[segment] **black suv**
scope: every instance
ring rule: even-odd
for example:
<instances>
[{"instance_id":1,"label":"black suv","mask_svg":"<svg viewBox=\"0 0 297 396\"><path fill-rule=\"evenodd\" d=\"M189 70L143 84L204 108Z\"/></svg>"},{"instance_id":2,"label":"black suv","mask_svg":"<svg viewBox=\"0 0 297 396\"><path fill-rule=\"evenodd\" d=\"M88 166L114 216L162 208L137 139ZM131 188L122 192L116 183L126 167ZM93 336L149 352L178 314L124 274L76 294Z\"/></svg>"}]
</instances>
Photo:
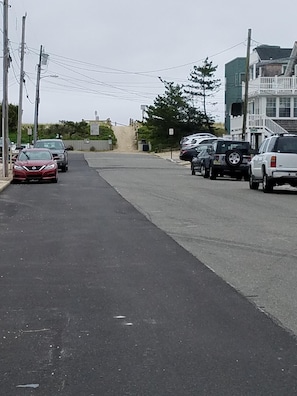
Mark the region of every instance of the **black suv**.
<instances>
[{"instance_id":1,"label":"black suv","mask_svg":"<svg viewBox=\"0 0 297 396\"><path fill-rule=\"evenodd\" d=\"M50 150L52 152L54 160L56 160L58 167L58 168L62 170L62 172L66 172L68 169L68 153L63 141L60 139L41 139L36 141L34 147L39 148L46 148Z\"/></svg>"},{"instance_id":2,"label":"black suv","mask_svg":"<svg viewBox=\"0 0 297 396\"><path fill-rule=\"evenodd\" d=\"M249 142L237 140L219 139L213 143L209 151L209 158L206 159L205 164L205 170L207 175L209 175L210 179L216 179L217 176L222 176L227 175L241 181L243 176L245 181L249 181L249 162L251 159L251 148Z\"/></svg>"}]
</instances>

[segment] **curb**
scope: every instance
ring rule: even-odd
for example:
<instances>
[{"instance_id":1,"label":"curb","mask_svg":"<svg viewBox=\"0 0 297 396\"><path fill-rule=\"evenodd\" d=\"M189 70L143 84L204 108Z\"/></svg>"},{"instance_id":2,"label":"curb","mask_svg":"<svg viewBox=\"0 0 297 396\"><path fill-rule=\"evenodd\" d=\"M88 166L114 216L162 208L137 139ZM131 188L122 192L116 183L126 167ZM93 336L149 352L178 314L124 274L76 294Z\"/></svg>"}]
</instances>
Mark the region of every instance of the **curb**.
<instances>
[{"instance_id":1,"label":"curb","mask_svg":"<svg viewBox=\"0 0 297 396\"><path fill-rule=\"evenodd\" d=\"M5 180L7 179L4 179L0 180L0 192L2 192L9 184L10 186L11 180L12 179Z\"/></svg>"}]
</instances>

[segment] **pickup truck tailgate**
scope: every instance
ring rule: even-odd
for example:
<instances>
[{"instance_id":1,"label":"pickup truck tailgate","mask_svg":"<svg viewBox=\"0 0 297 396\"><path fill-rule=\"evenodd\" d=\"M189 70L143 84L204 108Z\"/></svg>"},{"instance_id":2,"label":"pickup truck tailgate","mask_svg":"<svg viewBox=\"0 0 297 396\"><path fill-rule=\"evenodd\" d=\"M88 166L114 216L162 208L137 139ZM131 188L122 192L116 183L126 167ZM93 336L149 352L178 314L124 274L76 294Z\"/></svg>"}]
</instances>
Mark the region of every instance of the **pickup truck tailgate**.
<instances>
[{"instance_id":1,"label":"pickup truck tailgate","mask_svg":"<svg viewBox=\"0 0 297 396\"><path fill-rule=\"evenodd\" d=\"M297 172L297 154L293 153L276 153L276 168L282 170L296 170Z\"/></svg>"}]
</instances>

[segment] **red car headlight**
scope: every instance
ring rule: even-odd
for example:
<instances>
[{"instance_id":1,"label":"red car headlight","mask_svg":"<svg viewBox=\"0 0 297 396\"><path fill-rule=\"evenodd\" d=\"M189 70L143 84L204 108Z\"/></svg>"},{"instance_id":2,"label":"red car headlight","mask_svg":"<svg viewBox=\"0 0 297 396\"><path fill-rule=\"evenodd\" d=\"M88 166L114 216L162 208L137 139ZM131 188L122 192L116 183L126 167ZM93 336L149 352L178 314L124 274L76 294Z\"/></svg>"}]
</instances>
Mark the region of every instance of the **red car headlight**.
<instances>
[{"instance_id":1,"label":"red car headlight","mask_svg":"<svg viewBox=\"0 0 297 396\"><path fill-rule=\"evenodd\" d=\"M45 168L47 170L55 169L56 168L56 164L48 164L50 165L46 165Z\"/></svg>"}]
</instances>

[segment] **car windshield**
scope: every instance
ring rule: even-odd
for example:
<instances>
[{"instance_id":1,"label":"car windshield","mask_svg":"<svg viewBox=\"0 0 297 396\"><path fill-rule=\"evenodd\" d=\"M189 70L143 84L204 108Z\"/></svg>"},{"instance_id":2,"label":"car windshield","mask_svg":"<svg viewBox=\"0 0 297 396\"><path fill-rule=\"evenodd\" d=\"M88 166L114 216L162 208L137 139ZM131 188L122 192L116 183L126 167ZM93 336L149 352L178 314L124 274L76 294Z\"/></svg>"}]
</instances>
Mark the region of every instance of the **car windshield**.
<instances>
[{"instance_id":1,"label":"car windshield","mask_svg":"<svg viewBox=\"0 0 297 396\"><path fill-rule=\"evenodd\" d=\"M38 148L46 148L52 150L56 149L57 150L63 150L64 148L63 143L59 141L37 141L35 147Z\"/></svg>"},{"instance_id":2,"label":"car windshield","mask_svg":"<svg viewBox=\"0 0 297 396\"><path fill-rule=\"evenodd\" d=\"M277 140L275 150L272 151L283 153L296 153L297 155L297 137L292 137L286 137L280 138Z\"/></svg>"},{"instance_id":3,"label":"car windshield","mask_svg":"<svg viewBox=\"0 0 297 396\"><path fill-rule=\"evenodd\" d=\"M198 157L202 157L206 155L207 153L207 149L203 149L203 151L202 149L198 155Z\"/></svg>"},{"instance_id":4,"label":"car windshield","mask_svg":"<svg viewBox=\"0 0 297 396\"><path fill-rule=\"evenodd\" d=\"M225 142L218 142L217 150L217 154L225 154L227 151L232 150L240 150L244 153L248 153L250 148L249 143L250 142L238 142L232 141L228 142L224 141Z\"/></svg>"},{"instance_id":5,"label":"car windshield","mask_svg":"<svg viewBox=\"0 0 297 396\"><path fill-rule=\"evenodd\" d=\"M47 151L30 151L22 150L19 155L19 159L20 161L37 160L52 160L51 153Z\"/></svg>"},{"instance_id":6,"label":"car windshield","mask_svg":"<svg viewBox=\"0 0 297 396\"><path fill-rule=\"evenodd\" d=\"M202 144L200 145L197 147L196 146L196 151L199 152L203 151L204 150L208 150L206 149L211 147L211 144Z\"/></svg>"}]
</instances>

